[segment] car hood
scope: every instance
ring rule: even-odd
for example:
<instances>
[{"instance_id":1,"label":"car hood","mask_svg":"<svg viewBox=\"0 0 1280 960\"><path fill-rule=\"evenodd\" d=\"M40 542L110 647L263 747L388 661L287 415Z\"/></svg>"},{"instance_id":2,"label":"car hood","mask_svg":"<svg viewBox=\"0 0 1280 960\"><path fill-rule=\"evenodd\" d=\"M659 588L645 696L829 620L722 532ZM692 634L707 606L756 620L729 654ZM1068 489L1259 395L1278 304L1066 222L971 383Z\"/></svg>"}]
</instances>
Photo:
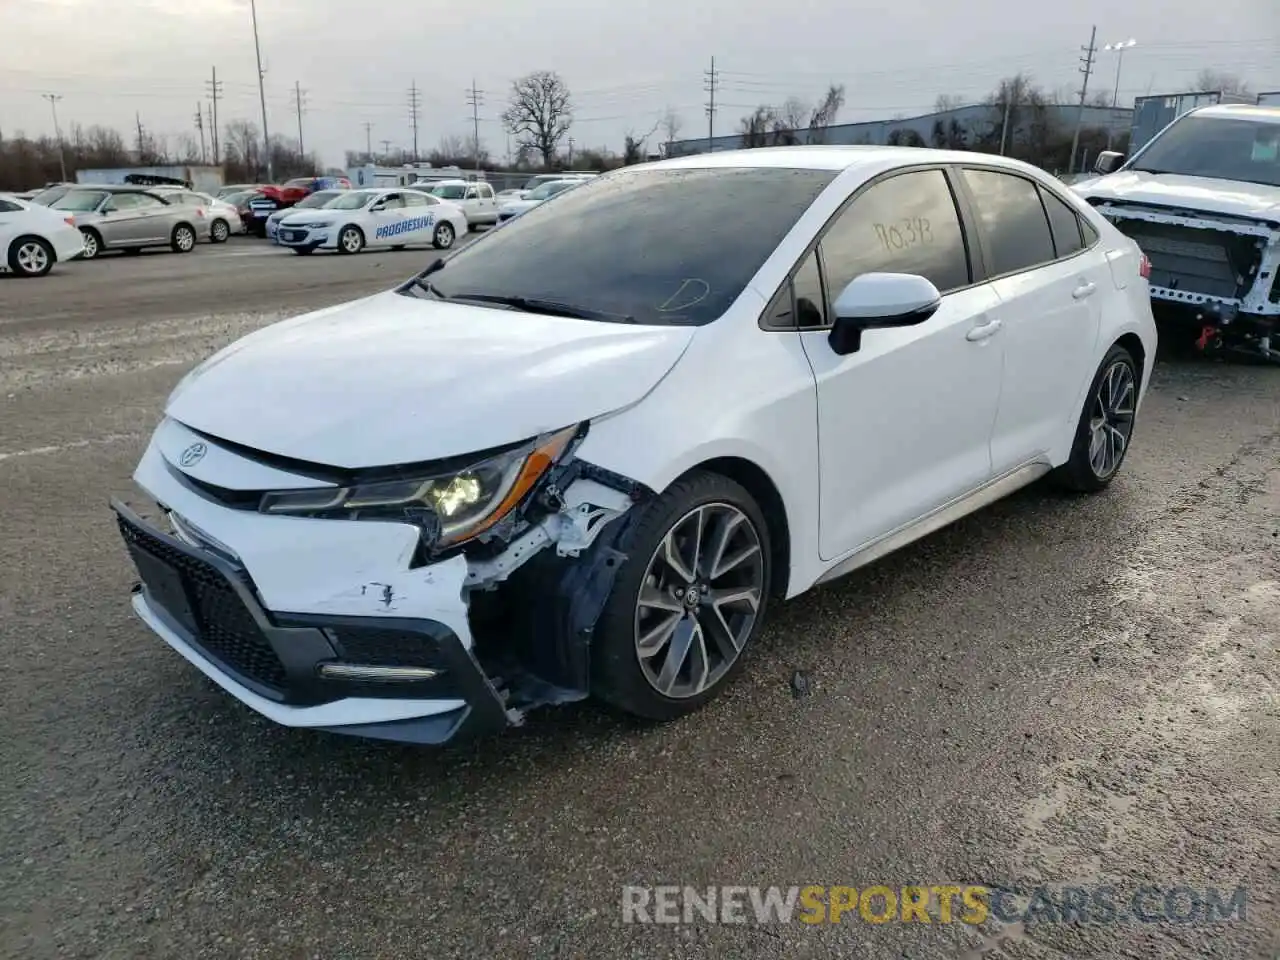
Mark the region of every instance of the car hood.
<instances>
[{"instance_id":1,"label":"car hood","mask_svg":"<svg viewBox=\"0 0 1280 960\"><path fill-rule=\"evenodd\" d=\"M626 325L549 316L421 299L390 292L280 322L248 335L206 360L182 380L165 405L167 415L198 431L268 453L341 468L381 466L446 458L522 440L626 407L642 398L671 370L695 334L694 328Z\"/></svg>"},{"instance_id":2,"label":"car hood","mask_svg":"<svg viewBox=\"0 0 1280 960\"><path fill-rule=\"evenodd\" d=\"M500 207L500 212L515 213L523 212L536 206L545 201L537 200L521 199L519 200L512 200L504 202Z\"/></svg>"},{"instance_id":3,"label":"car hood","mask_svg":"<svg viewBox=\"0 0 1280 960\"><path fill-rule=\"evenodd\" d=\"M1120 172L1074 184L1072 189L1086 198L1120 202L1186 208L1217 214L1258 219L1280 219L1280 188L1238 181L1130 171Z\"/></svg>"}]
</instances>

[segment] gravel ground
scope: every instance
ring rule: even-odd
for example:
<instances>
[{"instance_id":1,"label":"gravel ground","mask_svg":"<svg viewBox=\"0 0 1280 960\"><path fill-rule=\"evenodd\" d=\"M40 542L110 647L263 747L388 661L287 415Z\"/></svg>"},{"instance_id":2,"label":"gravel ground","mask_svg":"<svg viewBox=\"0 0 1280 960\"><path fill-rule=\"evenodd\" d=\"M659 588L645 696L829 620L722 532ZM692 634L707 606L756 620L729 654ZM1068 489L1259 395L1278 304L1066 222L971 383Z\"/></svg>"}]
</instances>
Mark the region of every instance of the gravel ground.
<instances>
[{"instance_id":1,"label":"gravel ground","mask_svg":"<svg viewBox=\"0 0 1280 960\"><path fill-rule=\"evenodd\" d=\"M1274 957L1280 954L1280 780L1280 370L1171 361L1159 365L1124 475L1104 496L1073 500L1035 486L881 562L777 610L742 681L700 714L666 727L637 727L587 705L547 710L510 735L436 752L277 728L224 695L134 622L126 600L133 574L106 507L108 496L131 494L129 476L167 392L192 362L240 334L290 313L372 293L419 268L429 251L300 259L247 240L223 247L68 265L42 281L0 280L1 644L8 661L0 680L0 955L17 958L606 957L856 956L861 958ZM944 924L622 925L621 884L945 884L1247 887L1247 916L1220 923L1009 924ZM792 691L795 670L810 680L806 696Z\"/></svg>"}]
</instances>

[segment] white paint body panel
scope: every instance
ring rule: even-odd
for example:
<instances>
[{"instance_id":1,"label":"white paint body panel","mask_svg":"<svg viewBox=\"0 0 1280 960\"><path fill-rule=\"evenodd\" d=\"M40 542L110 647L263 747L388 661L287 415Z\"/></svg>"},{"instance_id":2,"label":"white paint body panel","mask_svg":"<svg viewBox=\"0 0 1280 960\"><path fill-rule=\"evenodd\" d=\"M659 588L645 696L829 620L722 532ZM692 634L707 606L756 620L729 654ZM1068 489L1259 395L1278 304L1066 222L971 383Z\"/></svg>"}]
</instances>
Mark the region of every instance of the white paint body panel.
<instances>
[{"instance_id":1,"label":"white paint body panel","mask_svg":"<svg viewBox=\"0 0 1280 960\"><path fill-rule=\"evenodd\" d=\"M36 236L45 240L53 249L58 263L63 263L83 253L83 238L78 229L64 220L67 215L49 208L10 196L0 194L5 199L19 207L17 211L0 210L0 272L9 271L8 258L12 242L22 236Z\"/></svg>"}]
</instances>

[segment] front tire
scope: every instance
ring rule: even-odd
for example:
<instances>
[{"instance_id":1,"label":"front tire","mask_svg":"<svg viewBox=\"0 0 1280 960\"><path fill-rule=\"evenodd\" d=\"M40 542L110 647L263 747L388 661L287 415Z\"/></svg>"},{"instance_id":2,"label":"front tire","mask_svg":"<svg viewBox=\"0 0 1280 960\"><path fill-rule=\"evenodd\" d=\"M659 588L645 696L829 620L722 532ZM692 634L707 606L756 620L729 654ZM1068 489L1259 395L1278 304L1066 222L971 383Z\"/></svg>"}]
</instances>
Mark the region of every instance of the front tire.
<instances>
[{"instance_id":1,"label":"front tire","mask_svg":"<svg viewBox=\"0 0 1280 960\"><path fill-rule=\"evenodd\" d=\"M1128 350L1114 344L1104 358L1090 386L1078 424L1069 459L1054 471L1053 477L1060 487L1072 492L1093 493L1106 489L1118 474L1128 451L1135 423L1140 377L1138 365Z\"/></svg>"},{"instance_id":2,"label":"front tire","mask_svg":"<svg viewBox=\"0 0 1280 960\"><path fill-rule=\"evenodd\" d=\"M762 620L772 581L770 532L758 504L741 485L717 473L695 472L678 481L647 506L624 546L628 558L619 573L596 628L592 651L592 692L607 703L641 718L666 721L691 713L719 694L741 669L743 657Z\"/></svg>"},{"instance_id":3,"label":"front tire","mask_svg":"<svg viewBox=\"0 0 1280 960\"><path fill-rule=\"evenodd\" d=\"M355 254L361 252L366 242L363 234L357 227L349 225L343 228L339 234L337 246L339 252L343 254Z\"/></svg>"},{"instance_id":4,"label":"front tire","mask_svg":"<svg viewBox=\"0 0 1280 960\"><path fill-rule=\"evenodd\" d=\"M433 236L433 246L437 249L447 249L451 248L456 238L455 230L451 224L447 222L441 222L435 229Z\"/></svg>"},{"instance_id":5,"label":"front tire","mask_svg":"<svg viewBox=\"0 0 1280 960\"><path fill-rule=\"evenodd\" d=\"M180 224L174 227L171 237L171 248L178 253L190 253L195 247L197 238L194 229L186 224Z\"/></svg>"},{"instance_id":6,"label":"front tire","mask_svg":"<svg viewBox=\"0 0 1280 960\"><path fill-rule=\"evenodd\" d=\"M10 269L19 277L29 278L45 276L52 269L56 256L51 246L43 238L32 236L23 236L14 240L10 247L7 258Z\"/></svg>"}]
</instances>

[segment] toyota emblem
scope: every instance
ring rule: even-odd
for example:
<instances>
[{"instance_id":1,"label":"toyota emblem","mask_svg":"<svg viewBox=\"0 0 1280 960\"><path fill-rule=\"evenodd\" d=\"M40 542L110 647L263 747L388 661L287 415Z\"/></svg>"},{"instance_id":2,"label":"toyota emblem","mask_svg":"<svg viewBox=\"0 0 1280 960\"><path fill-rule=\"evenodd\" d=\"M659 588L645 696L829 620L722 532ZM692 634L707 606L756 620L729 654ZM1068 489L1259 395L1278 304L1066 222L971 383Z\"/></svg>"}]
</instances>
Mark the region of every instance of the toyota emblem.
<instances>
[{"instance_id":1,"label":"toyota emblem","mask_svg":"<svg viewBox=\"0 0 1280 960\"><path fill-rule=\"evenodd\" d=\"M202 460L207 451L207 447L205 443L201 442L196 442L187 447L181 454L179 460L179 465L184 468L188 468L193 466Z\"/></svg>"}]
</instances>

